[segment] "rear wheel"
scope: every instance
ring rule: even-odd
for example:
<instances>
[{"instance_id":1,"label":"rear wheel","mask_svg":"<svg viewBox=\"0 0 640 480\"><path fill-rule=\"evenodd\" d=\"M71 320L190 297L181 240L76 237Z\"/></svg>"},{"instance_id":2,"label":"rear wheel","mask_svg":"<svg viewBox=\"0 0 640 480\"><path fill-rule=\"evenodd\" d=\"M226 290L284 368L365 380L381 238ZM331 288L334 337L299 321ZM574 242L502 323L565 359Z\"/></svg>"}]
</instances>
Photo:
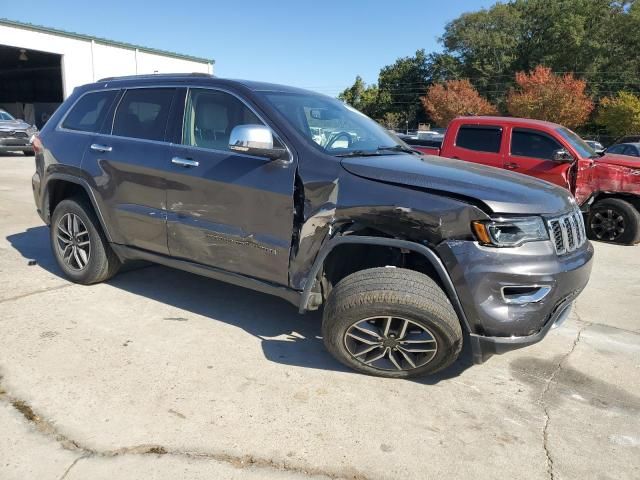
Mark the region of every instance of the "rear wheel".
<instances>
[{"instance_id":1,"label":"rear wheel","mask_svg":"<svg viewBox=\"0 0 640 480\"><path fill-rule=\"evenodd\" d=\"M634 244L640 242L640 212L630 203L624 200L617 198L608 198L597 202L591 207L588 220L588 225L589 235L591 239L624 244Z\"/></svg>"},{"instance_id":2,"label":"rear wheel","mask_svg":"<svg viewBox=\"0 0 640 480\"><path fill-rule=\"evenodd\" d=\"M116 274L121 264L118 258L112 250L90 205L80 198L62 200L56 207L52 216L50 234L52 249L58 264L68 278L77 283L86 284L91 284L104 281Z\"/></svg>"},{"instance_id":3,"label":"rear wheel","mask_svg":"<svg viewBox=\"0 0 640 480\"><path fill-rule=\"evenodd\" d=\"M462 347L462 329L456 314L445 294L431 278L418 272L397 268L374 268L357 272L341 280L331 292L324 311L323 324L323 336L326 347L339 361L356 370L367 374L395 378L405 378L434 373L445 368L455 361Z\"/></svg>"}]
</instances>

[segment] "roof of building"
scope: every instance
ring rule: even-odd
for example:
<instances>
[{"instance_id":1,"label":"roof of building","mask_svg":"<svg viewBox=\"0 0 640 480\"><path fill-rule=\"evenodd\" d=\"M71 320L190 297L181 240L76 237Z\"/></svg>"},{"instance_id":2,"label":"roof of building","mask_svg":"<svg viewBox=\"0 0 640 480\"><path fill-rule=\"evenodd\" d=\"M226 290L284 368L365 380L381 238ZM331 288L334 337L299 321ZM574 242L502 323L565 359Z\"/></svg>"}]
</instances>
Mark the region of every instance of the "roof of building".
<instances>
[{"instance_id":1,"label":"roof of building","mask_svg":"<svg viewBox=\"0 0 640 480\"><path fill-rule=\"evenodd\" d=\"M86 41L93 41L97 43L154 54L181 59L213 64L216 60L199 57L158 49L151 48L142 46L83 34L27 23L12 20L4 18L0 18L0 25L26 29L42 33L46 33Z\"/></svg>"}]
</instances>

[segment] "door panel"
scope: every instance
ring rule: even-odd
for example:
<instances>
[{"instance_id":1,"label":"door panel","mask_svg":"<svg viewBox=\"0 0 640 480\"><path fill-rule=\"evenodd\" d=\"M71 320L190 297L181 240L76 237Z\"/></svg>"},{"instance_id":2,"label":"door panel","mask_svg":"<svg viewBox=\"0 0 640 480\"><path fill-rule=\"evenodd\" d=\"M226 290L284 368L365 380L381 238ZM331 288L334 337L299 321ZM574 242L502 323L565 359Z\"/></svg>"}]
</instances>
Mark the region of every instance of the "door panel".
<instances>
[{"instance_id":1,"label":"door panel","mask_svg":"<svg viewBox=\"0 0 640 480\"><path fill-rule=\"evenodd\" d=\"M263 123L243 102L229 93L212 90L196 89L189 92L184 123L184 146L175 146L173 156L190 162L191 166L172 163L168 176L167 197L168 223L168 242L171 255L229 271L285 285L288 284L288 266L293 224L293 196L295 163L288 161L273 161L228 151L228 137L235 125Z\"/></svg>"},{"instance_id":2,"label":"door panel","mask_svg":"<svg viewBox=\"0 0 640 480\"><path fill-rule=\"evenodd\" d=\"M100 134L95 136L85 158L85 166L90 172L106 207L105 214L120 236L120 241L124 244L168 255L166 221L166 205L167 171L170 167L172 148L170 144L164 142L170 110L175 94L175 89L127 89L118 106L113 124L114 135Z\"/></svg>"},{"instance_id":3,"label":"door panel","mask_svg":"<svg viewBox=\"0 0 640 480\"><path fill-rule=\"evenodd\" d=\"M505 168L514 171L548 181L571 191L571 180L570 176L573 163L553 161L553 153L564 146L548 135L540 132L524 129L518 129L514 128L511 132L511 139L509 151L505 158Z\"/></svg>"}]
</instances>

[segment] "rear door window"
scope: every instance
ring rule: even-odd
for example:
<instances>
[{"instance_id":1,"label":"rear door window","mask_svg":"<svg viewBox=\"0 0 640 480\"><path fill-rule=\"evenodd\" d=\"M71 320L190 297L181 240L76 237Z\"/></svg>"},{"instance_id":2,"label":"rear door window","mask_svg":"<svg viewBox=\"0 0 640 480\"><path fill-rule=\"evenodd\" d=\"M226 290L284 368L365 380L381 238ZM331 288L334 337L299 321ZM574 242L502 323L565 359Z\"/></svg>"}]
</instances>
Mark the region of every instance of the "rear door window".
<instances>
[{"instance_id":1,"label":"rear door window","mask_svg":"<svg viewBox=\"0 0 640 480\"><path fill-rule=\"evenodd\" d=\"M494 153L499 153L502 139L502 130L500 127L484 126L461 126L458 132L456 140L456 146L458 147L481 152Z\"/></svg>"},{"instance_id":2,"label":"rear door window","mask_svg":"<svg viewBox=\"0 0 640 480\"><path fill-rule=\"evenodd\" d=\"M546 135L530 131L514 129L512 134L511 147L511 154L515 156L527 157L548 160L553 160L555 151L564 148L557 141Z\"/></svg>"},{"instance_id":3,"label":"rear door window","mask_svg":"<svg viewBox=\"0 0 640 480\"><path fill-rule=\"evenodd\" d=\"M79 99L67 115L63 122L62 127L71 130L96 133L94 132L98 132L112 103L118 92L117 90L110 90L106 91L99 91L86 94Z\"/></svg>"},{"instance_id":4,"label":"rear door window","mask_svg":"<svg viewBox=\"0 0 640 480\"><path fill-rule=\"evenodd\" d=\"M164 141L170 109L175 92L174 88L143 88L127 90L118 107L115 115L112 134L118 136L158 141Z\"/></svg>"}]
</instances>

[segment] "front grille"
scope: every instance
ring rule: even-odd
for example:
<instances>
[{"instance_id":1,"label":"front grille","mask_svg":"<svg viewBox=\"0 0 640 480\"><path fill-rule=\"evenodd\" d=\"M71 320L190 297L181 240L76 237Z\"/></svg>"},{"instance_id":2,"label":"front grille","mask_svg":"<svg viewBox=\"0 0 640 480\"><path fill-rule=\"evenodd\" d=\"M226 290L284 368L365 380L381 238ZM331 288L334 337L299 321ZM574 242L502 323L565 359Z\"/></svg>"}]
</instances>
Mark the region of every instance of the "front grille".
<instances>
[{"instance_id":1,"label":"front grille","mask_svg":"<svg viewBox=\"0 0 640 480\"><path fill-rule=\"evenodd\" d=\"M574 211L568 214L553 218L547 220L550 237L554 244L557 255L567 254L574 251L586 243L586 234L583 216L579 209L575 209Z\"/></svg>"},{"instance_id":2,"label":"front grille","mask_svg":"<svg viewBox=\"0 0 640 480\"><path fill-rule=\"evenodd\" d=\"M29 136L26 132L22 131L0 131L0 138L28 138Z\"/></svg>"}]
</instances>

